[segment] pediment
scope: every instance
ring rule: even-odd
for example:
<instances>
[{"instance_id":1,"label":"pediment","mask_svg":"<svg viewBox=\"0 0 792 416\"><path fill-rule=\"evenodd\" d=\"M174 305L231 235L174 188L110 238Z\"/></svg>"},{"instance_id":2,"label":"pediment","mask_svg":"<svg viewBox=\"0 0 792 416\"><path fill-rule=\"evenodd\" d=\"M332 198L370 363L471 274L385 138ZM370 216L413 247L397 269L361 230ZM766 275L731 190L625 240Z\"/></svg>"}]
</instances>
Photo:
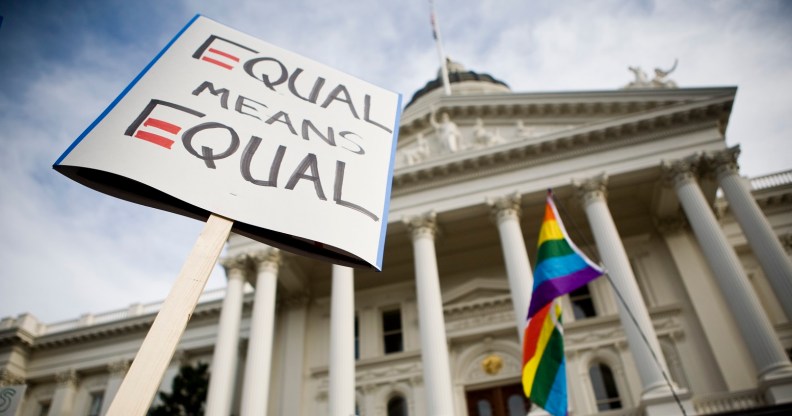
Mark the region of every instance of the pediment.
<instances>
[{"instance_id":1,"label":"pediment","mask_svg":"<svg viewBox=\"0 0 792 416\"><path fill-rule=\"evenodd\" d=\"M611 151L617 147L648 141L656 143L668 137L676 137L680 134L714 128L723 133L728 124L736 88L711 88L699 93L682 90L671 90L682 95L673 100L660 101L658 97L654 97L654 107L639 106L641 110L631 111L632 103L607 104L618 108L627 107L626 111L615 111L606 117L585 117L580 115L586 112L576 107L561 107L567 116L561 118L543 117L531 119L515 109L507 110L490 110L491 117L483 121L484 130L497 132L496 137L506 138L484 146L466 148L462 145L455 151L446 150L442 153L416 158L410 163L404 160L404 151L415 138L400 132L401 144L393 180L393 196L437 185L464 181L472 177L479 177L487 172L533 165L551 160L558 160L596 151ZM524 126L554 124L560 128L535 137L515 139L520 120ZM472 123L466 112L459 112L460 116L448 116L450 120L464 126L463 122ZM426 131L438 136L443 131L430 125ZM460 127L461 136L465 136L465 129ZM498 111L507 112L502 117ZM614 99L625 95L613 95ZM454 97L461 102L463 97Z\"/></svg>"},{"instance_id":2,"label":"pediment","mask_svg":"<svg viewBox=\"0 0 792 416\"><path fill-rule=\"evenodd\" d=\"M474 278L442 294L444 307L449 307L466 304L475 303L483 300L506 297L510 297L510 290L508 286L508 282L504 279L482 278Z\"/></svg>"},{"instance_id":3,"label":"pediment","mask_svg":"<svg viewBox=\"0 0 792 416\"><path fill-rule=\"evenodd\" d=\"M568 148L570 139L581 138L585 141L611 133L624 131L628 134L650 127L677 125L685 123L702 111L719 119L723 130L727 126L731 102L736 92L735 88L703 88L699 89L653 90L628 90L597 92L563 93L492 94L480 96L446 97L421 112L412 108L402 119L397 153L396 168L400 169L431 165L446 159L454 160L517 146L539 146L538 150L553 150L560 144ZM711 109L713 101L730 103L724 107Z\"/></svg>"}]
</instances>

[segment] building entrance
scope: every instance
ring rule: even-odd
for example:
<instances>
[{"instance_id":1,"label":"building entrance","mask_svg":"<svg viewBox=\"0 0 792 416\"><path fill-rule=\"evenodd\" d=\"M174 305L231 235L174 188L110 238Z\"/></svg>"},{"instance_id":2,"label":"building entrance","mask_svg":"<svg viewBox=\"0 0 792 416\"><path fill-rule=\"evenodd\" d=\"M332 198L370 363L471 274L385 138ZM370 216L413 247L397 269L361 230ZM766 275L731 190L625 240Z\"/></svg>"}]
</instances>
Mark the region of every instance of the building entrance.
<instances>
[{"instance_id":1,"label":"building entrance","mask_svg":"<svg viewBox=\"0 0 792 416\"><path fill-rule=\"evenodd\" d=\"M531 403L529 399L525 398L521 383L502 386L498 386L486 389L472 390L466 393L468 416L525 416L530 409Z\"/></svg>"}]
</instances>

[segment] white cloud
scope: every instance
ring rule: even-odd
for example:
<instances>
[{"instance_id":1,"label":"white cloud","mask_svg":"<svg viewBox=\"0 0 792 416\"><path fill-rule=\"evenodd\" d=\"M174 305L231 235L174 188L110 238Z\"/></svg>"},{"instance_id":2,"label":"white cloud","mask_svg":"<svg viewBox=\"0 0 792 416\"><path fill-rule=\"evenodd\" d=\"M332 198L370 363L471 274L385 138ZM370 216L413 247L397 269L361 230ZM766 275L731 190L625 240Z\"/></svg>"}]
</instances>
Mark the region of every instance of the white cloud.
<instances>
[{"instance_id":1,"label":"white cloud","mask_svg":"<svg viewBox=\"0 0 792 416\"><path fill-rule=\"evenodd\" d=\"M0 239L0 317L30 311L47 322L164 298L201 228L201 223L106 197L70 181L53 172L49 166L193 14L201 13L233 27L405 95L405 102L436 74L438 62L429 24L429 10L427 2L354 1L328 4L317 0L265 4L259 1L228 2L187 0L176 4L87 0L76 6L55 1L18 5L7 12L0 33L0 77L7 81L0 93L0 212L3 235ZM437 11L447 54L473 70L489 73L519 91L615 89L632 80L627 65L639 65L649 72L655 67L669 67L677 57L680 65L671 77L682 86L738 85L739 91L727 136L729 144L742 143L742 173L758 175L792 168L792 162L783 151L790 143L792 99L786 92L792 84L792 27L788 23L791 9L782 2L709 1L705 2L662 1L485 1L469 2L436 1ZM209 286L224 286L222 272L216 271Z\"/></svg>"}]
</instances>

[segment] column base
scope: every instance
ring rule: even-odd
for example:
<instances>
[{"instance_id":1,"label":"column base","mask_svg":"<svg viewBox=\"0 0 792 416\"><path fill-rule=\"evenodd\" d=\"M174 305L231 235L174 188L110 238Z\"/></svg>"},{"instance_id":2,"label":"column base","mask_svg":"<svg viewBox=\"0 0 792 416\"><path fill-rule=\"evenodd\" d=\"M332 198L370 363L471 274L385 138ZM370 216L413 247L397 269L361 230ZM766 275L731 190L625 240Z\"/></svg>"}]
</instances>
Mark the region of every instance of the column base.
<instances>
[{"instance_id":1,"label":"column base","mask_svg":"<svg viewBox=\"0 0 792 416\"><path fill-rule=\"evenodd\" d=\"M771 373L764 376L760 379L759 384L760 389L764 392L765 397L769 404L775 404L792 403L792 371L787 369Z\"/></svg>"},{"instance_id":2,"label":"column base","mask_svg":"<svg viewBox=\"0 0 792 416\"><path fill-rule=\"evenodd\" d=\"M645 416L664 416L674 414L682 414L680 405L685 409L685 413L689 415L695 414L694 408L691 401L691 393L685 389L676 389L676 394L679 399L679 404L669 389L663 391L657 391L651 394L644 394L642 398L641 405L644 409Z\"/></svg>"}]
</instances>

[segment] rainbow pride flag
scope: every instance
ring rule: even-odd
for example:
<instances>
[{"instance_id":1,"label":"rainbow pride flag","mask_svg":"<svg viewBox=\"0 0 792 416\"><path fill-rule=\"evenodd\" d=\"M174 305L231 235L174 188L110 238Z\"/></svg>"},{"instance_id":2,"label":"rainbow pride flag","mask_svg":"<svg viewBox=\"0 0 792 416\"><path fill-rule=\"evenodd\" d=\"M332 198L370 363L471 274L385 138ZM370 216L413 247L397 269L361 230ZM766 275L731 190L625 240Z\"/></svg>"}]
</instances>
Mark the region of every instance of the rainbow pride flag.
<instances>
[{"instance_id":1,"label":"rainbow pride flag","mask_svg":"<svg viewBox=\"0 0 792 416\"><path fill-rule=\"evenodd\" d=\"M522 381L525 394L534 403L538 405L554 416L567 416L567 390L563 341L562 310L558 298L584 285L603 274L603 270L587 258L568 237L558 214L552 198L552 193L548 191L545 214L539 236L537 261L534 271L534 285L523 340L523 360Z\"/></svg>"}]
</instances>

